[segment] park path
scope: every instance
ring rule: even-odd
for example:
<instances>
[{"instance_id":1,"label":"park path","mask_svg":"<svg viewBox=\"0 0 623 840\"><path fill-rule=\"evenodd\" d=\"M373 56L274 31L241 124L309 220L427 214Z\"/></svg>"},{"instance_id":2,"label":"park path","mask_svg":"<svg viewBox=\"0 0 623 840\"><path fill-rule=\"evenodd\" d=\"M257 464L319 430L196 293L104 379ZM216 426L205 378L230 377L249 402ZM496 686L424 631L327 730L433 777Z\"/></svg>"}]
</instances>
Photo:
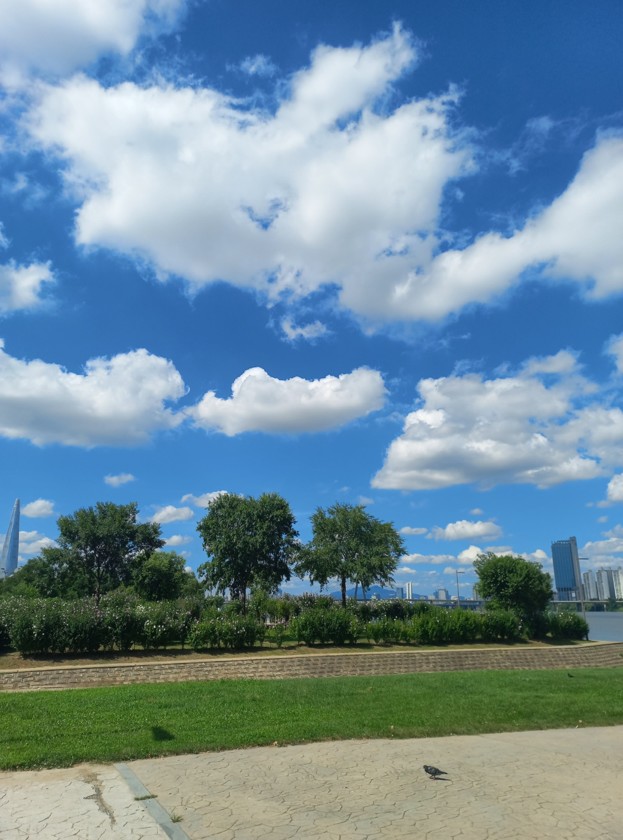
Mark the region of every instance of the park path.
<instances>
[{"instance_id":1,"label":"park path","mask_svg":"<svg viewBox=\"0 0 623 840\"><path fill-rule=\"evenodd\" d=\"M379 838L490 840L622 840L623 828L623 726L584 729L580 720L576 729L416 739L335 742L290 746L278 746L135 761L116 766L83 765L69 769L0 774L0 839L5 840L59 840L73 836L79 840L276 840L375 840ZM430 763L448 772L447 781L430 780L421 765Z\"/></svg>"}]
</instances>

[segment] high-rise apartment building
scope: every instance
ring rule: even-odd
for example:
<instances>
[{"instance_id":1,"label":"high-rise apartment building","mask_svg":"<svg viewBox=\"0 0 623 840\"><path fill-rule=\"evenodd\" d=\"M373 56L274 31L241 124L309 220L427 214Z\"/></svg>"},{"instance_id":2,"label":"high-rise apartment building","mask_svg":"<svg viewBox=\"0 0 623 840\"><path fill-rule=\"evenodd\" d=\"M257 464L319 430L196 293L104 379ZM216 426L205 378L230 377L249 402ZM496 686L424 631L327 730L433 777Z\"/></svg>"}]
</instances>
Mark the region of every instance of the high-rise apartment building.
<instances>
[{"instance_id":1,"label":"high-rise apartment building","mask_svg":"<svg viewBox=\"0 0 623 840\"><path fill-rule=\"evenodd\" d=\"M19 499L17 499L14 504L7 532L5 536L2 552L0 556L0 579L7 577L15 572L17 567L19 550L19 536L20 504Z\"/></svg>"},{"instance_id":2,"label":"high-rise apartment building","mask_svg":"<svg viewBox=\"0 0 623 840\"><path fill-rule=\"evenodd\" d=\"M587 600L597 600L606 601L612 599L623 600L623 569L618 568L603 568L596 571L591 570L582 574L584 590L584 595Z\"/></svg>"},{"instance_id":3,"label":"high-rise apartment building","mask_svg":"<svg viewBox=\"0 0 623 840\"><path fill-rule=\"evenodd\" d=\"M582 573L583 586L584 590L584 595L587 600L598 600L597 586L594 572L592 570Z\"/></svg>"},{"instance_id":4,"label":"high-rise apartment building","mask_svg":"<svg viewBox=\"0 0 623 840\"><path fill-rule=\"evenodd\" d=\"M597 571L596 574L598 598L601 600L610 600L616 598L613 569L609 568L602 568Z\"/></svg>"},{"instance_id":5,"label":"high-rise apartment building","mask_svg":"<svg viewBox=\"0 0 623 840\"><path fill-rule=\"evenodd\" d=\"M572 536L567 540L560 540L552 543L551 547L554 570L555 587L557 592L557 599L561 601L580 600L584 598L576 538Z\"/></svg>"}]
</instances>

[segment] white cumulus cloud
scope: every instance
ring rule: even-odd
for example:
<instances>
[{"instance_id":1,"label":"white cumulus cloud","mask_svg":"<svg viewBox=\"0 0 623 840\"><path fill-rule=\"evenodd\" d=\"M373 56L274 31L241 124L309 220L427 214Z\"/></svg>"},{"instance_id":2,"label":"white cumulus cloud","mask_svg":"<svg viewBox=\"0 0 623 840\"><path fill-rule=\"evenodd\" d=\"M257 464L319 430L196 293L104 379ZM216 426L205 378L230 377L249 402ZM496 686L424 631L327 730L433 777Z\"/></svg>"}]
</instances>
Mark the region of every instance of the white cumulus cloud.
<instances>
[{"instance_id":1,"label":"white cumulus cloud","mask_svg":"<svg viewBox=\"0 0 623 840\"><path fill-rule=\"evenodd\" d=\"M181 546L190 543L192 538L189 536L177 535L173 535L165 540L165 547L169 548L173 548Z\"/></svg>"},{"instance_id":2,"label":"white cumulus cloud","mask_svg":"<svg viewBox=\"0 0 623 840\"><path fill-rule=\"evenodd\" d=\"M427 489L472 483L490 486L501 483L526 483L545 487L572 480L588 479L607 474L615 467L623 465L623 410L609 404L606 390L583 377L572 353L562 350L557 356L541 360L529 360L514 374L508 373L489 379L475 373L457 374L437 379L422 379L418 385L420 407L406 416L402 434L391 443L383 466L372 481L374 487L400 489Z\"/></svg>"},{"instance_id":3,"label":"white cumulus cloud","mask_svg":"<svg viewBox=\"0 0 623 840\"><path fill-rule=\"evenodd\" d=\"M109 474L104 477L104 482L108 485L114 487L118 487L134 481L136 480L134 475L130 473L121 473L119 474Z\"/></svg>"},{"instance_id":4,"label":"white cumulus cloud","mask_svg":"<svg viewBox=\"0 0 623 840\"><path fill-rule=\"evenodd\" d=\"M213 491L207 492L198 496L191 494L185 494L180 501L187 502L197 507L206 508L214 501L222 495L226 495L228 491L222 490Z\"/></svg>"},{"instance_id":5,"label":"white cumulus cloud","mask_svg":"<svg viewBox=\"0 0 623 840\"><path fill-rule=\"evenodd\" d=\"M400 285L396 284L388 316L437 319L474 302L487 303L516 283L527 269L539 270L543 277L577 282L595 299L623 291L623 238L619 235L623 226L623 192L620 187L623 177L623 136L605 136L598 139L595 147L586 153L575 179L554 202L509 237L495 232L486 233L464 249L449 249L435 256L419 270L412 270Z\"/></svg>"},{"instance_id":6,"label":"white cumulus cloud","mask_svg":"<svg viewBox=\"0 0 623 840\"><path fill-rule=\"evenodd\" d=\"M312 341L318 338L325 336L328 332L328 327L319 321L315 321L305 325L297 325L289 318L284 318L281 322L281 328L288 341L294 342L300 340Z\"/></svg>"},{"instance_id":7,"label":"white cumulus cloud","mask_svg":"<svg viewBox=\"0 0 623 840\"><path fill-rule=\"evenodd\" d=\"M412 536L410 535L416 536L423 535L428 533L428 528L422 527L417 527L405 526L399 529L401 534Z\"/></svg>"},{"instance_id":8,"label":"white cumulus cloud","mask_svg":"<svg viewBox=\"0 0 623 840\"><path fill-rule=\"evenodd\" d=\"M623 474L617 474L612 477L609 482L607 488L607 502L612 503L618 503L623 502Z\"/></svg>"},{"instance_id":9,"label":"white cumulus cloud","mask_svg":"<svg viewBox=\"0 0 623 840\"><path fill-rule=\"evenodd\" d=\"M496 523L489 521L476 521L460 520L449 524L444 527L437 526L432 529L428 537L437 540L468 540L477 538L484 539L496 539L502 534L502 530Z\"/></svg>"},{"instance_id":10,"label":"white cumulus cloud","mask_svg":"<svg viewBox=\"0 0 623 840\"><path fill-rule=\"evenodd\" d=\"M55 541L43 535L36 531L19 531L19 548L20 554L29 555L35 555L40 553L43 548L55 546Z\"/></svg>"},{"instance_id":11,"label":"white cumulus cloud","mask_svg":"<svg viewBox=\"0 0 623 840\"><path fill-rule=\"evenodd\" d=\"M142 349L110 357L87 360L82 373L70 372L58 365L38 360L26 361L9 356L0 338L0 436L12 439L30 439L34 444L60 443L77 446L114 445L134 444L146 441L154 431L175 428L183 419L165 406L168 401L179 399L185 392L183 381L172 363Z\"/></svg>"},{"instance_id":12,"label":"white cumulus cloud","mask_svg":"<svg viewBox=\"0 0 623 840\"><path fill-rule=\"evenodd\" d=\"M42 304L42 294L46 286L52 284L55 279L49 263L35 263L21 266L10 260L10 263L0 264L0 315L7 314L20 310L32 309Z\"/></svg>"},{"instance_id":13,"label":"white cumulus cloud","mask_svg":"<svg viewBox=\"0 0 623 840\"><path fill-rule=\"evenodd\" d=\"M61 86L46 87L27 120L34 141L64 158L67 181L79 203L75 237L80 244L101 246L149 261L161 275L184 276L193 286L224 280L241 287L259 289L271 297L304 295L326 285L339 287L344 305L369 317L411 317L403 303L403 291L411 271L429 262L438 244L437 231L442 201L448 182L474 167L471 152L449 123L458 98L454 91L404 103L388 113L386 106L393 84L416 63L416 50L410 35L397 25L391 33L368 44L343 48L317 47L309 65L293 75L275 112L254 109L212 88L137 85L130 83L106 87L84 77L75 77Z\"/></svg>"},{"instance_id":14,"label":"white cumulus cloud","mask_svg":"<svg viewBox=\"0 0 623 840\"><path fill-rule=\"evenodd\" d=\"M336 289L342 304L365 320L437 320L476 302L487 304L527 276L578 283L593 298L623 292L623 136L599 134L568 187L548 205L519 222L512 233L482 232L461 248L442 225L451 182L477 171L473 135L457 133L452 117L460 97L455 89L387 108L392 85L417 64L417 51L410 34L396 24L391 32L364 46L316 48L308 66L292 75L275 110L262 110L213 88L123 84L105 87L87 77L74 77L61 85L44 87L26 122L34 143L64 159L66 179L78 202L75 236L79 244L109 248L149 262L161 277L182 276L195 288L218 280L261 291L270 298L304 296L324 287ZM258 57L247 69L266 67Z\"/></svg>"},{"instance_id":15,"label":"white cumulus cloud","mask_svg":"<svg viewBox=\"0 0 623 840\"><path fill-rule=\"evenodd\" d=\"M26 517L33 518L41 518L54 515L54 502L41 498L24 505L21 509L21 514Z\"/></svg>"},{"instance_id":16,"label":"white cumulus cloud","mask_svg":"<svg viewBox=\"0 0 623 840\"><path fill-rule=\"evenodd\" d=\"M611 336L606 345L606 353L614 358L617 370L619 373L623 373L623 334L619 335Z\"/></svg>"},{"instance_id":17,"label":"white cumulus cloud","mask_svg":"<svg viewBox=\"0 0 623 840\"><path fill-rule=\"evenodd\" d=\"M113 53L125 55L131 51L145 26L151 22L158 28L172 26L186 4L186 0L3 0L0 4L0 77L6 83L16 83L24 73L34 70L56 75L69 73L75 69L89 64L102 55Z\"/></svg>"},{"instance_id":18,"label":"white cumulus cloud","mask_svg":"<svg viewBox=\"0 0 623 840\"><path fill-rule=\"evenodd\" d=\"M176 507L172 505L167 505L158 508L150 520L152 523L165 524L178 521L184 521L194 518L194 511L189 507Z\"/></svg>"},{"instance_id":19,"label":"white cumulus cloud","mask_svg":"<svg viewBox=\"0 0 623 840\"><path fill-rule=\"evenodd\" d=\"M205 394L201 401L187 412L197 426L210 430L218 430L229 436L249 431L260 431L270 433L296 433L321 431L338 427L381 408L385 399L385 388L380 373L364 368L359 368L351 373L311 380L296 377L286 380L275 379L260 368L253 368L246 371L233 382L231 398L221 399L212 391Z\"/></svg>"}]
</instances>

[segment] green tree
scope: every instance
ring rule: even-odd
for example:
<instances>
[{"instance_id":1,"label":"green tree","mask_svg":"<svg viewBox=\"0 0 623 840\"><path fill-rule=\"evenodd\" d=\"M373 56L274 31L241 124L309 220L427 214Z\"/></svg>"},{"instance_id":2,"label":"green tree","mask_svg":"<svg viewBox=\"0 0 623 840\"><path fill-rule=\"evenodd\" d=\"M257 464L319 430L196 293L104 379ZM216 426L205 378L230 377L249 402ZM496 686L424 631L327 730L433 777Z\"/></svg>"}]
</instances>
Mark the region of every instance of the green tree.
<instances>
[{"instance_id":1,"label":"green tree","mask_svg":"<svg viewBox=\"0 0 623 840\"><path fill-rule=\"evenodd\" d=\"M204 549L211 559L198 568L199 578L208 586L222 591L228 588L233 599L238 599L246 613L247 590L252 587L275 592L283 581L291 578L291 565L298 548L298 532L294 529L295 520L287 501L277 494L271 493L256 498L227 494L221 495L210 504L207 514L198 524L197 528L202 538Z\"/></svg>"},{"instance_id":2,"label":"green tree","mask_svg":"<svg viewBox=\"0 0 623 840\"><path fill-rule=\"evenodd\" d=\"M339 578L342 603L345 607L347 580L366 588L375 583L383 585L391 582L399 559L405 550L403 541L391 523L383 522L366 512L364 507L338 503L326 510L318 508L312 518L313 538L301 553L296 568L298 575L308 575L312 581L325 586L330 579Z\"/></svg>"},{"instance_id":3,"label":"green tree","mask_svg":"<svg viewBox=\"0 0 623 840\"><path fill-rule=\"evenodd\" d=\"M136 565L165 544L160 535L160 526L155 523L137 523L138 504L118 505L108 502L98 502L95 507L79 509L72 515L58 517L59 536L57 542L68 566L87 580L88 594L94 595L98 604L101 595L122 585L130 585Z\"/></svg>"},{"instance_id":4,"label":"green tree","mask_svg":"<svg viewBox=\"0 0 623 840\"><path fill-rule=\"evenodd\" d=\"M173 600L190 593L193 580L199 589L199 583L193 575L185 570L185 559L174 552L168 552L156 551L136 566L133 577L134 590L142 597L152 601Z\"/></svg>"},{"instance_id":5,"label":"green tree","mask_svg":"<svg viewBox=\"0 0 623 840\"><path fill-rule=\"evenodd\" d=\"M541 565L516 556L508 555L499 556L490 552L480 555L474 562L474 566L479 578L476 588L478 595L487 600L491 608L510 609L531 625L543 614L553 596L551 576L542 570Z\"/></svg>"},{"instance_id":6,"label":"green tree","mask_svg":"<svg viewBox=\"0 0 623 840\"><path fill-rule=\"evenodd\" d=\"M90 594L88 582L83 570L76 563L71 555L59 548L50 546L43 548L40 555L31 559L8 578L3 581L2 593L17 595L29 595L45 598L61 598L68 599L79 598Z\"/></svg>"}]
</instances>

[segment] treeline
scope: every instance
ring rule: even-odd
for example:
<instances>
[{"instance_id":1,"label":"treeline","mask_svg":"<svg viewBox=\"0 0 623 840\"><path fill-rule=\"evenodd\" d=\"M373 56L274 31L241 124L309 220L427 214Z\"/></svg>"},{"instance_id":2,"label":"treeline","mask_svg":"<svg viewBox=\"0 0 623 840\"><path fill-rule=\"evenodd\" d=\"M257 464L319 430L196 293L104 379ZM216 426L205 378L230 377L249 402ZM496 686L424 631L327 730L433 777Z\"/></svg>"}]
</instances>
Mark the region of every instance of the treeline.
<instances>
[{"instance_id":1,"label":"treeline","mask_svg":"<svg viewBox=\"0 0 623 840\"><path fill-rule=\"evenodd\" d=\"M256 498L224 493L213 500L197 526L208 560L198 567L198 579L184 571L184 559L173 552L163 552L164 541L158 523L139 523L137 503L123 505L101 502L57 519L58 535L55 546L49 546L8 579L0 582L0 594L63 598L91 596L97 601L120 587L129 587L147 600L171 599L203 590L227 592L245 608L249 591L261 590L274 594L293 574L324 586L337 578L345 605L348 581L361 589L390 583L405 546L391 523L381 522L359 505L336 504L326 510L318 508L312 517L313 538L307 543L301 543L289 503L276 493L266 493Z\"/></svg>"},{"instance_id":2,"label":"treeline","mask_svg":"<svg viewBox=\"0 0 623 840\"><path fill-rule=\"evenodd\" d=\"M346 645L364 641L381 645L431 645L514 642L527 638L530 633L517 614L510 610L494 609L481 613L460 609L445 609L422 602L386 601L362 603L348 600L345 610L329 597L306 595L295 597L271 598L262 593L252 598L244 615L239 602L224 602L222 598L188 598L165 602L143 601L132 591L118 591L102 597L98 602L92 597L72 600L7 597L0 599L0 646L10 646L23 654L91 654L100 651L128 651L135 648L154 650L175 646L188 647L198 651L251 649L258 645L282 646L286 642L310 645ZM545 613L541 617L539 628L529 628L534 637L561 639L582 639L587 633L586 623L575 613Z\"/></svg>"}]
</instances>

